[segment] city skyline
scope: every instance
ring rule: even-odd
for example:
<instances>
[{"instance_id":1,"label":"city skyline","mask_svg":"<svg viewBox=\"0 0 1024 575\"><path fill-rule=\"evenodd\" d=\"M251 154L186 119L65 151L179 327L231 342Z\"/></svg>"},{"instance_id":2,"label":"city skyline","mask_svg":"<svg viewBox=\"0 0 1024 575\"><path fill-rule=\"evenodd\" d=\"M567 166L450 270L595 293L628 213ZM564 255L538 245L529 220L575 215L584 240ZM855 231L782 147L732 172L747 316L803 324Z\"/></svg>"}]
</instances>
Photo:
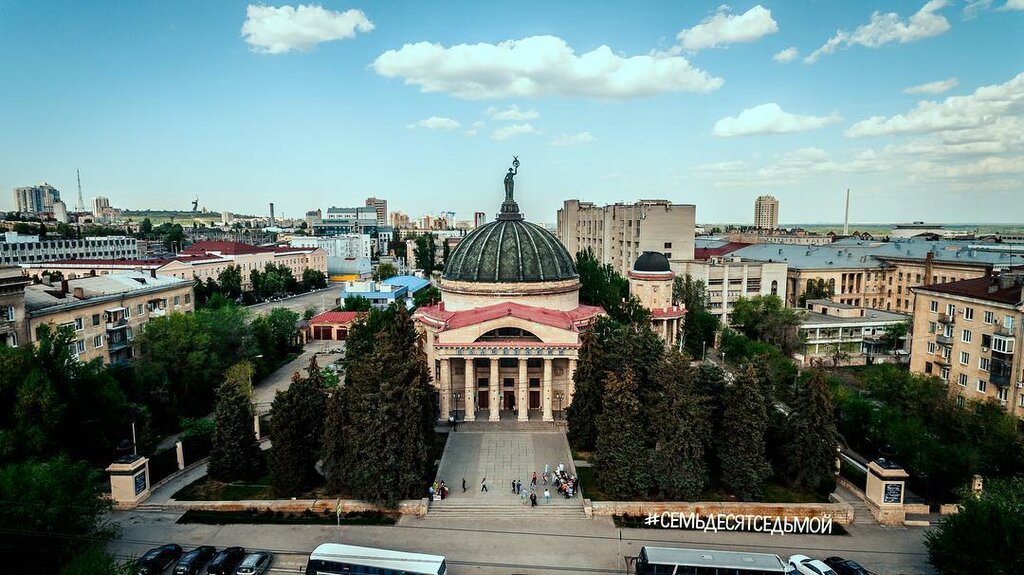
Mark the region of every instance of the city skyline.
<instances>
[{"instance_id":1,"label":"city skyline","mask_svg":"<svg viewBox=\"0 0 1024 575\"><path fill-rule=\"evenodd\" d=\"M933 1L831 5L757 3L635 7L600 4L585 10L520 2L516 12L478 5L394 6L329 2L318 5L258 6L240 2L184 8L172 5L86 7L71 2L50 6L0 4L0 72L20 89L0 93L0 117L9 136L0 143L0 206L12 210L11 189L47 181L61 191L66 202L76 196L75 169L81 168L86 199L104 195L120 208L187 209L196 194L209 210L264 214L273 201L279 217L301 217L308 209L361 204L368 196L387 198L391 210L413 214L455 211L461 221L484 209L491 218L501 199L500 179L515 153L523 163L515 186L520 207L533 221L550 222L564 197L604 204L650 197L697 205L697 221L745 223L757 196L770 193L780 200L779 222L839 222L846 188L852 189L850 223L921 220L948 223L1007 223L1024 208L1024 74L1021 69L1024 43L1012 33L1024 22L1020 1L962 2Z\"/></svg>"}]
</instances>

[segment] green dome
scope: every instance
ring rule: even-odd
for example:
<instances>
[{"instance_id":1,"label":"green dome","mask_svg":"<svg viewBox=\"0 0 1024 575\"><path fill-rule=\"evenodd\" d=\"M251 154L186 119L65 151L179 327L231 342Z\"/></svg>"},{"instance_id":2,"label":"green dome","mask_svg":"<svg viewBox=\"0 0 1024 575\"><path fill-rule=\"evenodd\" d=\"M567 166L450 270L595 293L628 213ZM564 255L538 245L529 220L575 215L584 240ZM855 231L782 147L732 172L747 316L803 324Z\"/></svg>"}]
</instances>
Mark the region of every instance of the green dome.
<instances>
[{"instance_id":1,"label":"green dome","mask_svg":"<svg viewBox=\"0 0 1024 575\"><path fill-rule=\"evenodd\" d=\"M443 275L444 279L458 281L504 283L554 281L570 279L577 277L573 259L559 240L552 234L540 226L524 221L516 212L481 226L463 238L450 255Z\"/></svg>"}]
</instances>

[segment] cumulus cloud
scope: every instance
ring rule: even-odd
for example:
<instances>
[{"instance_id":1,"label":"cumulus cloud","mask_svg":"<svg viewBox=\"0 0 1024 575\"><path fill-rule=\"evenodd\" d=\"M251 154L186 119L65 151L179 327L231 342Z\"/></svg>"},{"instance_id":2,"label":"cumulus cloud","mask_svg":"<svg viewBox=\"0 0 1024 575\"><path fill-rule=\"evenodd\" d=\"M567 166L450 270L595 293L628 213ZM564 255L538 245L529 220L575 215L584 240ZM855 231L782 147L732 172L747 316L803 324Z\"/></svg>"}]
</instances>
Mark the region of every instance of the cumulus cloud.
<instances>
[{"instance_id":1,"label":"cumulus cloud","mask_svg":"<svg viewBox=\"0 0 1024 575\"><path fill-rule=\"evenodd\" d=\"M525 110L520 110L518 106L513 104L508 109L500 110L494 106L487 109L486 114L494 120L505 121L520 121L533 120L539 118L539 114L535 109Z\"/></svg>"},{"instance_id":2,"label":"cumulus cloud","mask_svg":"<svg viewBox=\"0 0 1024 575\"><path fill-rule=\"evenodd\" d=\"M320 43L354 37L357 32L370 32L375 26L360 9L352 9L342 12L333 11L315 5L283 6L277 7L269 6L247 5L246 18L240 33L255 52L270 54L286 53L294 50L306 51Z\"/></svg>"},{"instance_id":3,"label":"cumulus cloud","mask_svg":"<svg viewBox=\"0 0 1024 575\"><path fill-rule=\"evenodd\" d=\"M951 96L940 102L922 101L910 112L890 117L877 116L855 123L845 133L849 138L903 134L918 134L975 128L992 124L1001 117L1020 115L1024 110L1024 72L1005 83L980 87L969 96Z\"/></svg>"},{"instance_id":4,"label":"cumulus cloud","mask_svg":"<svg viewBox=\"0 0 1024 575\"><path fill-rule=\"evenodd\" d=\"M778 31L778 27L769 10L758 4L741 15L733 15L727 5L721 5L715 15L704 19L701 23L693 27L680 31L677 36L682 49L694 52L706 48L722 47L729 44L751 42Z\"/></svg>"},{"instance_id":5,"label":"cumulus cloud","mask_svg":"<svg viewBox=\"0 0 1024 575\"><path fill-rule=\"evenodd\" d=\"M384 77L404 79L405 84L419 86L422 92L444 92L462 99L472 100L523 97L536 98L554 96L605 99L630 99L677 92L711 92L721 87L724 81L694 67L682 56L661 54L626 56L615 54L607 45L579 55L562 39L554 36L532 36L498 43L459 44L448 47L438 43L420 42L384 52L372 64L373 70Z\"/></svg>"},{"instance_id":6,"label":"cumulus cloud","mask_svg":"<svg viewBox=\"0 0 1024 575\"><path fill-rule=\"evenodd\" d=\"M843 120L837 113L826 116L799 115L786 112L776 103L766 103L753 108L745 109L737 117L728 117L718 120L715 124L712 131L713 135L720 137L729 137L800 132L818 129Z\"/></svg>"},{"instance_id":7,"label":"cumulus cloud","mask_svg":"<svg viewBox=\"0 0 1024 575\"><path fill-rule=\"evenodd\" d=\"M434 116L428 118L405 126L410 129L421 128L431 130L452 131L460 128L461 124L457 121L451 118Z\"/></svg>"},{"instance_id":8,"label":"cumulus cloud","mask_svg":"<svg viewBox=\"0 0 1024 575\"><path fill-rule=\"evenodd\" d=\"M797 58L799 54L799 50L795 47L789 47L777 53L773 56L773 60L780 63L784 63L789 62Z\"/></svg>"},{"instance_id":9,"label":"cumulus cloud","mask_svg":"<svg viewBox=\"0 0 1024 575\"><path fill-rule=\"evenodd\" d=\"M971 20L977 17L978 13L984 11L988 10L991 6L993 0L967 0L963 9L963 18L966 20Z\"/></svg>"},{"instance_id":10,"label":"cumulus cloud","mask_svg":"<svg viewBox=\"0 0 1024 575\"><path fill-rule=\"evenodd\" d=\"M999 11L1016 10L1024 10L1024 0L1008 0L1005 4L998 9Z\"/></svg>"},{"instance_id":11,"label":"cumulus cloud","mask_svg":"<svg viewBox=\"0 0 1024 575\"><path fill-rule=\"evenodd\" d=\"M820 47L804 59L804 63L813 63L823 55L831 54L840 48L858 45L873 48L894 42L908 43L939 35L951 29L948 20L937 12L949 4L948 0L929 0L920 10L905 21L897 14L893 12L883 14L876 11L871 15L869 23L862 25L851 33L840 30Z\"/></svg>"},{"instance_id":12,"label":"cumulus cloud","mask_svg":"<svg viewBox=\"0 0 1024 575\"><path fill-rule=\"evenodd\" d=\"M539 134L541 132L528 123L521 124L512 124L500 127L492 132L491 138L498 141L503 141L516 136L523 135Z\"/></svg>"},{"instance_id":13,"label":"cumulus cloud","mask_svg":"<svg viewBox=\"0 0 1024 575\"><path fill-rule=\"evenodd\" d=\"M585 131L574 134L563 133L557 136L549 142L549 145L554 146L571 146L589 143L594 141L597 139L589 132Z\"/></svg>"},{"instance_id":14,"label":"cumulus cloud","mask_svg":"<svg viewBox=\"0 0 1024 575\"><path fill-rule=\"evenodd\" d=\"M905 88L903 92L907 94L937 94L945 92L957 86L958 84L958 79L954 77L949 79L932 82Z\"/></svg>"}]
</instances>

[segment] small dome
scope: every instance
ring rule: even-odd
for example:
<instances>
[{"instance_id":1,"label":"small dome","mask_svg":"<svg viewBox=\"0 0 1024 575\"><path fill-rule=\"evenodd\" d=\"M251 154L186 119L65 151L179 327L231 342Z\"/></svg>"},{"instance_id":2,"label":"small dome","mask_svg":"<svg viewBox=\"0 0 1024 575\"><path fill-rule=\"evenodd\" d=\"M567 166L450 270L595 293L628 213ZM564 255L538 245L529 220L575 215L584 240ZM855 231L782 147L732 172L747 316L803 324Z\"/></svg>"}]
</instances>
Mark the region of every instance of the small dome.
<instances>
[{"instance_id":1,"label":"small dome","mask_svg":"<svg viewBox=\"0 0 1024 575\"><path fill-rule=\"evenodd\" d=\"M494 221L481 226L463 238L452 252L443 274L444 279L456 281L506 283L556 281L576 278L577 274L573 260L561 242L552 234L540 226L519 219L509 218Z\"/></svg>"},{"instance_id":2,"label":"small dome","mask_svg":"<svg viewBox=\"0 0 1024 575\"><path fill-rule=\"evenodd\" d=\"M669 261L662 253L645 251L638 257L633 266L633 271L640 272L670 272L671 270Z\"/></svg>"}]
</instances>

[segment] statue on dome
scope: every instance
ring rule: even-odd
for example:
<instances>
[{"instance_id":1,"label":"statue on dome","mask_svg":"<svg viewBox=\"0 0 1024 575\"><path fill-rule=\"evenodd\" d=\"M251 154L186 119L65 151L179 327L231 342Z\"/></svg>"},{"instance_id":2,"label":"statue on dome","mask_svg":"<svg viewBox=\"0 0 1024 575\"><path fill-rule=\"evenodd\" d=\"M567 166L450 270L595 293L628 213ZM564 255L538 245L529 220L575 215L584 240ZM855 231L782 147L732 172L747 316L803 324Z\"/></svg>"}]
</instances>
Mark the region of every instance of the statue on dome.
<instances>
[{"instance_id":1,"label":"statue on dome","mask_svg":"<svg viewBox=\"0 0 1024 575\"><path fill-rule=\"evenodd\" d=\"M512 164L514 168L509 168L508 173L504 176L505 201L509 202L513 201L514 185L513 177L517 174L520 163L517 156L513 156L514 159Z\"/></svg>"}]
</instances>

